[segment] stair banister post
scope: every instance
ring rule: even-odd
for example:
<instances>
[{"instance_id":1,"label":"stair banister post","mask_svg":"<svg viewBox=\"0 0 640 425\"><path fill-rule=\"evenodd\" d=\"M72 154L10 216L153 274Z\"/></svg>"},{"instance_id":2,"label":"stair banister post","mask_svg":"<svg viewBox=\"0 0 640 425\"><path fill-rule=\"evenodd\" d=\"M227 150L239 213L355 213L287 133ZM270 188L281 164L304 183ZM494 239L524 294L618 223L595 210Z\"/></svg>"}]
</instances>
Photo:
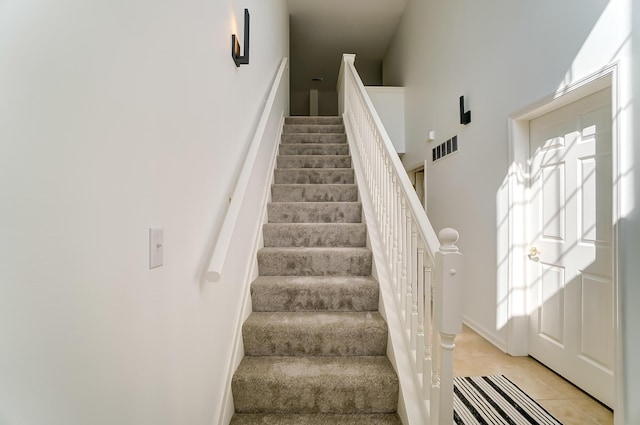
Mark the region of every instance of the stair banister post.
<instances>
[{"instance_id":1,"label":"stair banister post","mask_svg":"<svg viewBox=\"0 0 640 425\"><path fill-rule=\"evenodd\" d=\"M441 245L435 259L436 265L435 282L437 286L436 290L434 326L440 337L440 378L438 408L439 424L451 424L453 419L453 352L455 345L455 338L462 330L462 302L461 298L462 292L462 255L455 244L459 237L459 233L453 228L444 228L439 233L438 237Z\"/></svg>"},{"instance_id":2,"label":"stair banister post","mask_svg":"<svg viewBox=\"0 0 640 425\"><path fill-rule=\"evenodd\" d=\"M355 60L355 54L343 54L343 58L339 72L337 90L339 94L338 99L339 105L339 113L342 117L342 115L348 108L348 104L349 100L347 94L351 89L347 87L350 83L347 70L345 68L350 65L354 66Z\"/></svg>"}]
</instances>

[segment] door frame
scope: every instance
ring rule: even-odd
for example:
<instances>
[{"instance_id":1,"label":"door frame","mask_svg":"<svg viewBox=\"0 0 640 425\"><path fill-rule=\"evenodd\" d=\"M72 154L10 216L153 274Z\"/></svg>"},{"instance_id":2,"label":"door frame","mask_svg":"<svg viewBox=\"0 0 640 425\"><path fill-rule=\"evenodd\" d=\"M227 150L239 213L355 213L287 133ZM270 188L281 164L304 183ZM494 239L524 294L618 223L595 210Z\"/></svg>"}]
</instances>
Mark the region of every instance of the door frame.
<instances>
[{"instance_id":1,"label":"door frame","mask_svg":"<svg viewBox=\"0 0 640 425\"><path fill-rule=\"evenodd\" d=\"M422 171L423 173L423 200L422 205L426 213L428 213L427 206L427 160L425 160L422 165L417 166L411 170L407 171L407 173L414 188L417 193L417 174ZM419 199L420 197L419 193L418 195Z\"/></svg>"},{"instance_id":2,"label":"door frame","mask_svg":"<svg viewBox=\"0 0 640 425\"><path fill-rule=\"evenodd\" d=\"M614 411L622 413L623 388L621 310L618 265L619 239L618 228L615 224L620 220L620 154L619 123L617 119L618 104L618 64L614 63L574 83L564 86L555 93L545 97L508 117L508 157L509 161L508 176L508 239L498 242L506 244L508 252L508 300L507 305L509 320L507 326L507 352L512 355L523 356L528 355L528 336L529 306L527 306L527 278L526 274L527 234L527 221L529 198L528 182L529 164L529 121L609 87L611 91L612 132L611 136L612 162L612 237L613 267L612 274L614 293L614 369L615 402ZM614 416L622 418L622 414Z\"/></svg>"}]
</instances>

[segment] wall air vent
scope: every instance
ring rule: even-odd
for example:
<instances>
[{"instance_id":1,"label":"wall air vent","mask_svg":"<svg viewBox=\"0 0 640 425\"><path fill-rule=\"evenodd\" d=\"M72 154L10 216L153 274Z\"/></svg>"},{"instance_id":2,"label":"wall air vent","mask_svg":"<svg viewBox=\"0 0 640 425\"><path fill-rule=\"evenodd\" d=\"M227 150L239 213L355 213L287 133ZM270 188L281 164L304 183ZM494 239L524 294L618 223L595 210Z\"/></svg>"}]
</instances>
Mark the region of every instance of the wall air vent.
<instances>
[{"instance_id":1,"label":"wall air vent","mask_svg":"<svg viewBox=\"0 0 640 425\"><path fill-rule=\"evenodd\" d=\"M453 136L452 138L444 142L437 146L432 149L432 163L443 158L448 155L449 155L458 150L458 141L457 136Z\"/></svg>"}]
</instances>

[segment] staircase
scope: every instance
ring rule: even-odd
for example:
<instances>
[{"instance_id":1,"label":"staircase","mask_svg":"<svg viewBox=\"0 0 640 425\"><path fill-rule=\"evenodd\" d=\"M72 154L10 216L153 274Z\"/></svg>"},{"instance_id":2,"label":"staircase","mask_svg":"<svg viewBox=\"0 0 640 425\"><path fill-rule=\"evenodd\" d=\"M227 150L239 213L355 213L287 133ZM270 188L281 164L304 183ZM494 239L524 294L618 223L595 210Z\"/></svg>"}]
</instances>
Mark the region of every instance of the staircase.
<instances>
[{"instance_id":1,"label":"staircase","mask_svg":"<svg viewBox=\"0 0 640 425\"><path fill-rule=\"evenodd\" d=\"M386 323L378 312L378 283L371 277L372 255L366 244L366 228L362 220L361 208L341 118L321 117L291 117L286 120L275 171L272 199L268 206L268 222L263 229L265 247L258 252L259 277L253 282L251 289L253 311L244 324L243 335L245 355L232 379L232 390L236 412L230 425L303 425L338 424L400 425L396 412L398 400L398 378L386 356L388 332Z\"/></svg>"}]
</instances>

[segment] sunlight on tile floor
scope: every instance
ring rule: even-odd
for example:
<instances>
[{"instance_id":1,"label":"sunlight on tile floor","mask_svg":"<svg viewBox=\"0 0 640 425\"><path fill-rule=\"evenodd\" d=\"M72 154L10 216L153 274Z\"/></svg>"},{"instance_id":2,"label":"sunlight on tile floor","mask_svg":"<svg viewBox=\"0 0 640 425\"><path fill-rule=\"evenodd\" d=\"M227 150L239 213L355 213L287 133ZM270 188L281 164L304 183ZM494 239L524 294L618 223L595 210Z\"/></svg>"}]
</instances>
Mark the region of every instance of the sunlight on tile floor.
<instances>
[{"instance_id":1,"label":"sunlight on tile floor","mask_svg":"<svg viewBox=\"0 0 640 425\"><path fill-rule=\"evenodd\" d=\"M463 332L455 339L454 376L504 375L518 386L565 425L613 425L613 413L608 409L531 357L513 357L504 353L469 328L464 326Z\"/></svg>"}]
</instances>

